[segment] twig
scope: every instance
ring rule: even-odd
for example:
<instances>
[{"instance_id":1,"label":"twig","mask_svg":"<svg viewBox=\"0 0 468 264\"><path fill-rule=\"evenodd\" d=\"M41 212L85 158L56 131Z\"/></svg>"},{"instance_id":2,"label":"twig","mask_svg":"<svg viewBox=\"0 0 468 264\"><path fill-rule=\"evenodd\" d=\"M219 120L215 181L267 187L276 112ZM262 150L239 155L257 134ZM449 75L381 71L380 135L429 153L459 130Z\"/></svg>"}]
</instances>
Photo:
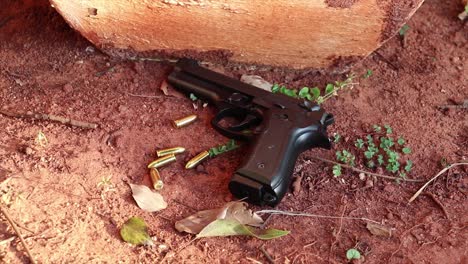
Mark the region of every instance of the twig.
<instances>
[{"instance_id":1,"label":"twig","mask_svg":"<svg viewBox=\"0 0 468 264\"><path fill-rule=\"evenodd\" d=\"M259 261L249 257L246 257L246 259L256 264L261 264L263 263Z\"/></svg>"},{"instance_id":2,"label":"twig","mask_svg":"<svg viewBox=\"0 0 468 264\"><path fill-rule=\"evenodd\" d=\"M409 182L424 182L424 180L412 179L407 179L399 177L395 177L366 171L344 164L340 163L330 160L318 157L313 156L309 158L311 158L325 162L334 164L339 165L345 168L351 169L351 170L373 176L387 179L404 181Z\"/></svg>"},{"instance_id":3,"label":"twig","mask_svg":"<svg viewBox=\"0 0 468 264\"><path fill-rule=\"evenodd\" d=\"M448 170L456 166L467 165L468 165L468 162L466 162L462 161L464 162L455 163L450 165L443 169L437 174L427 182L409 199L408 203L410 203L416 199L428 185Z\"/></svg>"},{"instance_id":4,"label":"twig","mask_svg":"<svg viewBox=\"0 0 468 264\"><path fill-rule=\"evenodd\" d=\"M128 92L125 94L129 94L127 95L134 97L149 98L162 98L166 96L150 95L145 95L133 94Z\"/></svg>"},{"instance_id":5,"label":"twig","mask_svg":"<svg viewBox=\"0 0 468 264\"><path fill-rule=\"evenodd\" d=\"M30 259L31 263L35 264L36 263L24 239L16 226L15 222L12 219L6 210L6 209L1 202L0 205L0 209L3 214L12 227L19 238L24 247L26 252Z\"/></svg>"},{"instance_id":6,"label":"twig","mask_svg":"<svg viewBox=\"0 0 468 264\"><path fill-rule=\"evenodd\" d=\"M338 241L342 228L343 224L343 218L346 211L347 206L345 204L344 207L341 217L340 216L339 227L337 233L334 235L335 239L331 245L330 247L330 251L328 257L328 262L330 259L330 257L335 246Z\"/></svg>"},{"instance_id":7,"label":"twig","mask_svg":"<svg viewBox=\"0 0 468 264\"><path fill-rule=\"evenodd\" d=\"M444 206L433 194L429 193L425 193L426 196L428 196L440 207L447 218L447 219L451 220L450 219L449 215L445 207Z\"/></svg>"},{"instance_id":8,"label":"twig","mask_svg":"<svg viewBox=\"0 0 468 264\"><path fill-rule=\"evenodd\" d=\"M379 58L390 66L392 66L390 67L396 71L398 70L398 67L394 64L381 54L377 51L375 51L375 53Z\"/></svg>"},{"instance_id":9,"label":"twig","mask_svg":"<svg viewBox=\"0 0 468 264\"><path fill-rule=\"evenodd\" d=\"M4 110L0 110L0 114L11 117L18 118L30 118L38 120L50 121L62 123L62 124L67 125L83 128L89 129L93 129L97 128L98 125L94 123L90 123L76 120L60 116L52 115L48 114L34 113L29 111L25 113L17 113L9 112Z\"/></svg>"},{"instance_id":10,"label":"twig","mask_svg":"<svg viewBox=\"0 0 468 264\"><path fill-rule=\"evenodd\" d=\"M359 217L350 217L332 216L313 214L306 213L300 212L293 212L277 210L261 210L254 213L261 214L271 214L280 215L295 216L314 217L318 218L339 219L354 220L358 220L376 223L376 224L380 224L381 223L367 218Z\"/></svg>"},{"instance_id":11,"label":"twig","mask_svg":"<svg viewBox=\"0 0 468 264\"><path fill-rule=\"evenodd\" d=\"M266 258L270 264L275 264L275 262L273 258L271 256L265 249L263 245L260 248L260 250Z\"/></svg>"}]
</instances>

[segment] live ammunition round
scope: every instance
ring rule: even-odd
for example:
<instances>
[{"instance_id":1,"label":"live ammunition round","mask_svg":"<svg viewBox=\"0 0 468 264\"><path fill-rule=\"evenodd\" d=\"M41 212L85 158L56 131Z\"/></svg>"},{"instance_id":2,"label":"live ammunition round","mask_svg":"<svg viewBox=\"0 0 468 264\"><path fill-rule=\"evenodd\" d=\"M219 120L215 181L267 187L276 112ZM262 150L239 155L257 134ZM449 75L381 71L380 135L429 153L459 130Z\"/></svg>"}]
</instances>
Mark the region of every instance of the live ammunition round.
<instances>
[{"instance_id":1,"label":"live ammunition round","mask_svg":"<svg viewBox=\"0 0 468 264\"><path fill-rule=\"evenodd\" d=\"M158 150L156 153L158 157L162 157L167 155L183 153L185 150L185 148L181 147L173 147L175 148L170 148Z\"/></svg>"},{"instance_id":2,"label":"live ammunition round","mask_svg":"<svg viewBox=\"0 0 468 264\"><path fill-rule=\"evenodd\" d=\"M172 155L169 155L159 158L156 160L152 162L148 165L148 168L159 168L163 166L172 162L176 161L176 158L174 154L170 154Z\"/></svg>"},{"instance_id":3,"label":"live ammunition round","mask_svg":"<svg viewBox=\"0 0 468 264\"><path fill-rule=\"evenodd\" d=\"M200 163L209 157L210 155L208 151L203 151L195 156L195 157L188 161L185 167L187 169L191 169L195 167Z\"/></svg>"},{"instance_id":4,"label":"live ammunition round","mask_svg":"<svg viewBox=\"0 0 468 264\"><path fill-rule=\"evenodd\" d=\"M160 190L163 188L164 184L162 180L158 170L155 168L151 168L150 171L150 177L153 184L154 189L159 191Z\"/></svg>"},{"instance_id":5,"label":"live ammunition round","mask_svg":"<svg viewBox=\"0 0 468 264\"><path fill-rule=\"evenodd\" d=\"M180 128L188 125L192 123L197 119L197 115L190 115L183 118L175 120L172 122L174 127L176 128Z\"/></svg>"}]
</instances>

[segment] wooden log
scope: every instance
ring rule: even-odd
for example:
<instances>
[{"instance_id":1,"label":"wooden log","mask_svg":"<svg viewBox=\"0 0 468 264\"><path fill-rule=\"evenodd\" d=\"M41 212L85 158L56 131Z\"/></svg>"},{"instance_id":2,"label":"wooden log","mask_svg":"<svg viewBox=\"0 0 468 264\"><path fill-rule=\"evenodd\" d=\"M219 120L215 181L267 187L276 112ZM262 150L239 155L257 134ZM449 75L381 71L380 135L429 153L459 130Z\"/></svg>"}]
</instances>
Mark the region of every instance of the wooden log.
<instances>
[{"instance_id":1,"label":"wooden log","mask_svg":"<svg viewBox=\"0 0 468 264\"><path fill-rule=\"evenodd\" d=\"M299 69L308 68L326 68L343 66L365 57L385 42L401 27L423 2L423 0L243 0L156 0L152 1L130 0L50 0L52 4L69 24L98 47L111 54L125 57L134 56L186 56L209 61L222 62L228 61L250 64L279 66Z\"/></svg>"}]
</instances>

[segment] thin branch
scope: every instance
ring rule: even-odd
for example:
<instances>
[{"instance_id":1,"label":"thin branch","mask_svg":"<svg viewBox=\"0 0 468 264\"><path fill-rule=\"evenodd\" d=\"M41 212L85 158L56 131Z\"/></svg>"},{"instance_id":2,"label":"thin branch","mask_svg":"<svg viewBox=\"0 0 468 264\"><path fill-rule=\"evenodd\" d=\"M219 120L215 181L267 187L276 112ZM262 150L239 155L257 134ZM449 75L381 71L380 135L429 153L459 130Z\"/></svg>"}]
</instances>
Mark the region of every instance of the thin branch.
<instances>
[{"instance_id":1,"label":"thin branch","mask_svg":"<svg viewBox=\"0 0 468 264\"><path fill-rule=\"evenodd\" d=\"M30 112L29 111L25 113L15 113L3 110L0 110L0 114L11 117L18 118L29 118L38 120L51 121L61 123L65 125L68 125L83 128L89 129L93 129L97 128L98 125L94 123L90 123L76 120L65 117L47 114L36 113Z\"/></svg>"},{"instance_id":2,"label":"thin branch","mask_svg":"<svg viewBox=\"0 0 468 264\"><path fill-rule=\"evenodd\" d=\"M345 168L351 169L351 170L373 176L387 179L404 181L409 182L424 182L424 180L412 179L407 179L399 177L395 177L381 174L375 173L370 172L358 169L354 167L344 164L340 163L330 160L318 157L312 156L311 158L324 162L339 165Z\"/></svg>"},{"instance_id":3,"label":"thin branch","mask_svg":"<svg viewBox=\"0 0 468 264\"><path fill-rule=\"evenodd\" d=\"M260 250L266 258L270 264L275 264L275 262L273 258L271 256L265 249L263 245L260 248Z\"/></svg>"},{"instance_id":4,"label":"thin branch","mask_svg":"<svg viewBox=\"0 0 468 264\"><path fill-rule=\"evenodd\" d=\"M423 191L426 187L444 173L450 169L457 166L468 165L468 162L466 162L462 161L464 162L455 163L450 165L443 169L437 174L427 182L409 199L408 203L410 203L416 199Z\"/></svg>"},{"instance_id":5,"label":"thin branch","mask_svg":"<svg viewBox=\"0 0 468 264\"><path fill-rule=\"evenodd\" d=\"M0 205L0 209L3 214L12 227L19 238L24 247L26 252L30 259L31 263L35 264L36 263L23 237L16 226L15 222L10 216L6 210L6 209L1 202Z\"/></svg>"},{"instance_id":6,"label":"thin branch","mask_svg":"<svg viewBox=\"0 0 468 264\"><path fill-rule=\"evenodd\" d=\"M293 212L277 210L261 210L254 213L261 214L269 214L280 215L295 216L314 217L318 218L339 219L354 220L358 220L376 223L376 224L380 224L381 223L367 218L359 217L350 217L332 216L313 214L306 213L300 212Z\"/></svg>"},{"instance_id":7,"label":"thin branch","mask_svg":"<svg viewBox=\"0 0 468 264\"><path fill-rule=\"evenodd\" d=\"M127 92L128 95L134 97L149 98L162 98L166 96L150 95L144 95L134 94Z\"/></svg>"}]
</instances>

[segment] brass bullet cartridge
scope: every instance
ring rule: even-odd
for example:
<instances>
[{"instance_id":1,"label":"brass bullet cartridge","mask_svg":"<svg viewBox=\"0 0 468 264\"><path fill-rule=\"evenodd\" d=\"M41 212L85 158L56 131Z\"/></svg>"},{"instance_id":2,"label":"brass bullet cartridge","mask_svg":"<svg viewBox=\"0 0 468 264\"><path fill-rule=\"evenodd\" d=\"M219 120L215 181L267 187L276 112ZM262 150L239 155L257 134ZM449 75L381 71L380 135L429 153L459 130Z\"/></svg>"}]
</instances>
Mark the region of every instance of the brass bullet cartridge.
<instances>
[{"instance_id":1,"label":"brass bullet cartridge","mask_svg":"<svg viewBox=\"0 0 468 264\"><path fill-rule=\"evenodd\" d=\"M156 160L152 162L148 165L148 168L159 168L169 163L176 161L176 158L174 154L170 154L172 155L169 155L159 158Z\"/></svg>"},{"instance_id":2,"label":"brass bullet cartridge","mask_svg":"<svg viewBox=\"0 0 468 264\"><path fill-rule=\"evenodd\" d=\"M154 189L159 191L160 190L162 189L164 185L158 170L155 168L151 168L150 171L150 177L153 184Z\"/></svg>"},{"instance_id":3,"label":"brass bullet cartridge","mask_svg":"<svg viewBox=\"0 0 468 264\"><path fill-rule=\"evenodd\" d=\"M197 115L190 115L183 118L179 119L173 121L173 126L176 128L180 128L188 125L192 123L197 119Z\"/></svg>"},{"instance_id":4,"label":"brass bullet cartridge","mask_svg":"<svg viewBox=\"0 0 468 264\"><path fill-rule=\"evenodd\" d=\"M162 157L167 155L183 153L185 150L185 148L181 147L173 147L175 148L170 148L158 150L156 153L158 157Z\"/></svg>"},{"instance_id":5,"label":"brass bullet cartridge","mask_svg":"<svg viewBox=\"0 0 468 264\"><path fill-rule=\"evenodd\" d=\"M187 162L187 163L185 167L187 169L191 169L193 168L204 160L208 158L210 155L208 151L203 151Z\"/></svg>"}]
</instances>

